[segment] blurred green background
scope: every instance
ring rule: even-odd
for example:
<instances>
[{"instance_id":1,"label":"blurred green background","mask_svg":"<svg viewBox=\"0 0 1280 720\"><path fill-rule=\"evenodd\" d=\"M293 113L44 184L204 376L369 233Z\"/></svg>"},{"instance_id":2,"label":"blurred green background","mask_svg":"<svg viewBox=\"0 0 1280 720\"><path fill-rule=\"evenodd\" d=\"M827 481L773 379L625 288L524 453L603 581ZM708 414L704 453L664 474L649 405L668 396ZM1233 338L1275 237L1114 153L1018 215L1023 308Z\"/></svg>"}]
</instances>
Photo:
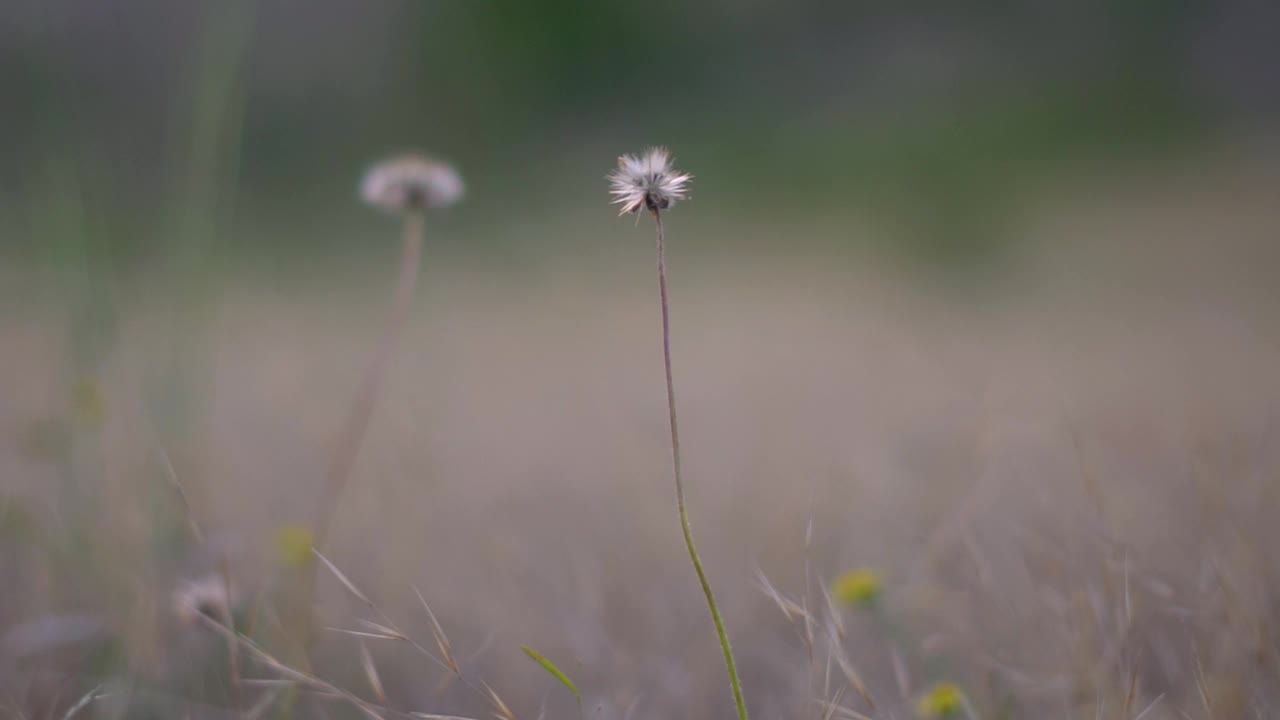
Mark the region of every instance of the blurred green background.
<instances>
[{"instance_id":1,"label":"blurred green background","mask_svg":"<svg viewBox=\"0 0 1280 720\"><path fill-rule=\"evenodd\" d=\"M1276 20L1274 7L1253 1L804 3L730 2L290 2L82 2L18 0L1 9L0 78L7 96L3 115L4 253L42 257L82 226L91 249L126 264L184 243L221 255L347 252L368 226L352 191L363 168L373 159L410 147L438 154L460 166L473 192L442 236L477 252L510 253L522 234L508 229L566 212L600 212L601 178L617 154L666 143L698 178L694 197L705 215L827 225L853 215L872 219L885 233L824 233L833 246L882 242L917 259L953 267L992 260L1017 240L1006 225L1009 214L1046 179L1100 164L1168 159L1223 129L1273 123L1280 96L1273 78L1279 53L1263 28Z\"/></svg>"}]
</instances>

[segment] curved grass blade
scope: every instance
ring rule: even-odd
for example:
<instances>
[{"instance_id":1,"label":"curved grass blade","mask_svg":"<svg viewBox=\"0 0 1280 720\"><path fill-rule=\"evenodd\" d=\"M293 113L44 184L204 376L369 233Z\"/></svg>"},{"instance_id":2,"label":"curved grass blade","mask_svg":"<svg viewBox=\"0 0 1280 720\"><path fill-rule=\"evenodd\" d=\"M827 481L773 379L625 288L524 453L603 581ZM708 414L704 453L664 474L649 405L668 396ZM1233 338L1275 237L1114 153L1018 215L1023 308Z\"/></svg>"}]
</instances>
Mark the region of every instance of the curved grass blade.
<instances>
[{"instance_id":1,"label":"curved grass blade","mask_svg":"<svg viewBox=\"0 0 1280 720\"><path fill-rule=\"evenodd\" d=\"M580 720L583 718L583 703L582 694L572 680L550 660L534 649L526 645L520 647L526 654L563 685L574 695L577 703Z\"/></svg>"}]
</instances>

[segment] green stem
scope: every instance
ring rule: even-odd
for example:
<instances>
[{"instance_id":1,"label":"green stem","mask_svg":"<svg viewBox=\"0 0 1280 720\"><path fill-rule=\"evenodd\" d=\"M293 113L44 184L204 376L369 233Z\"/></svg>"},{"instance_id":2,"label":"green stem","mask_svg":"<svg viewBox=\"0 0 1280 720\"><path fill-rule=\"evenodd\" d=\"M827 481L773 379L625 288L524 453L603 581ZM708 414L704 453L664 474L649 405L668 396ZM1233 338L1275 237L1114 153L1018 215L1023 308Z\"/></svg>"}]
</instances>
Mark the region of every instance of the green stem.
<instances>
[{"instance_id":1,"label":"green stem","mask_svg":"<svg viewBox=\"0 0 1280 720\"><path fill-rule=\"evenodd\" d=\"M659 211L655 209L653 213L657 224L657 264L662 316L663 348L673 463L678 508L685 545L710 611L724 658L739 720L748 720L748 715L734 658L724 624L710 585L695 547L687 512L682 477L677 417L670 347L670 330L665 261L665 244L664 229Z\"/></svg>"}]
</instances>

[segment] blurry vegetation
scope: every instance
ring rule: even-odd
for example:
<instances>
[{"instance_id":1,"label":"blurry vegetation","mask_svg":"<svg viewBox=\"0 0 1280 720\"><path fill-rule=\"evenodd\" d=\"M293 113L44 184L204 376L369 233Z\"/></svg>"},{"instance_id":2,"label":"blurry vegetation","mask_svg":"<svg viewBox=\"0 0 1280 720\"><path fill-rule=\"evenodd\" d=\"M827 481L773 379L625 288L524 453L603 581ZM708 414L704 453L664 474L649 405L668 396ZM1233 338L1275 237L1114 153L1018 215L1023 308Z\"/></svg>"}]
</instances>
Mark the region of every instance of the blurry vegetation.
<instances>
[{"instance_id":1,"label":"blurry vegetation","mask_svg":"<svg viewBox=\"0 0 1280 720\"><path fill-rule=\"evenodd\" d=\"M1113 3L1098 1L1044 7L980 2L924 3L909 9L878 3L815 4L655 3L637 4L423 2L358 8L321 2L308 16L291 4L124 8L105 29L69 10L29 10L23 39L0 66L29 111L7 121L7 131L33 140L6 174L17 177L19 207L43 196L32 183L47 147L70 148L83 183L75 194L96 205L95 234L109 233L109 252L134 256L179 241L178 257L198 257L216 240L240 253L304 246L313 251L334 247L330 228L354 211L350 180L368 158L409 146L434 148L466 166L480 188L462 221L485 226L498 210L583 200L556 192L621 147L667 142L705 177L713 177L717 213L767 206L774 217L821 222L832 210L862 213L892 231L884 236L914 256L947 264L983 259L1015 240L1003 222L1029 187L1081 162L1155 150L1166 154L1200 135L1216 113L1194 89L1196 37L1213 16L1207 1ZM163 27L178 39L139 50L146 37L97 37L134 20ZM32 253L47 248L31 227L6 229L5 251ZM236 232L219 231L206 218L235 206L247 217ZM474 234L469 247L502 251L498 233ZM260 220L273 229L267 249L251 227ZM64 36L73 29L98 40L72 46ZM144 76L145 61L165 63L169 71ZM249 17L254 30L217 30ZM345 33L350 22L382 34ZM295 232L274 232L287 218ZM173 207L177 225L160 221ZM119 71L99 66L109 57Z\"/></svg>"},{"instance_id":2,"label":"blurry vegetation","mask_svg":"<svg viewBox=\"0 0 1280 720\"><path fill-rule=\"evenodd\" d=\"M444 238L484 257L509 255L527 219L564 214L555 227L569 227L591 202L607 217L603 175L617 151L668 143L697 175L698 213L744 228L753 218L797 228L794 241L884 242L924 266L956 272L995 265L1019 240L1010 219L1039 185L1073 170L1176 157L1234 118L1196 91L1197 39L1216 9L1206 0L1072 3L922 2L905 9L894 3L652 3L312 2L123 3L109 9L68 0L26 0L0 9L0 79L11 102L0 129L11 140L0 153L0 261L35 268L33 296L58 298L67 358L43 415L23 419L9 448L45 482L43 504L0 486L0 576L25 589L0 611L0 628L44 651L78 648L63 666L87 688L152 663L160 611L138 600L165 596L197 547L190 503L221 491L202 443L216 355L211 329L223 272L272 258L285 276L315 257L347 253L370 224L354 197L354 181L367 159L408 146L436 151L463 166L474 191ZM787 617L855 612L868 648L892 648L875 669L881 687L905 664L917 674L919 714L946 718L968 710L971 686L944 683L953 669L976 678L961 655L928 647L921 622L870 569L841 576L820 603L812 599L807 560L804 608L778 600ZM142 353L143 459L111 457L106 434L119 405L105 374L119 342L123 296L157 311L159 328ZM196 659L151 679L186 699L235 706L225 678L226 648L216 642L168 651ZM1124 627L1113 658L1133 697L1138 662L1129 658L1129 555L1121 569L1102 573L1108 588L1123 582ZM273 535L281 577L310 563L311 535L287 523ZM1103 614L1098 601L1069 587L1052 594L1059 614ZM1070 701L1087 707L1110 688L1092 654L1079 651L1097 692ZM579 686L545 656L525 648L532 658L584 706ZM987 707L1009 706L1015 694L992 683L974 691ZM870 238L839 230L853 216L887 230ZM1257 654L1274 664L1274 632L1259 622ZM113 492L129 499L112 528L102 507ZM832 649L855 692L866 692L846 657ZM140 684L134 707L166 704ZM819 629L837 649L846 640L842 626ZM355 661L338 655L331 666L358 677ZM45 690L50 707L69 704L59 687ZM814 663L814 625L800 623ZM1174 595L1152 581L1151 604ZM23 293L0 287L0 299L17 304ZM1153 703L1173 692L1151 680ZM106 608L114 627L88 612ZM571 673L625 671L603 665ZM366 651L364 673L378 677Z\"/></svg>"}]
</instances>

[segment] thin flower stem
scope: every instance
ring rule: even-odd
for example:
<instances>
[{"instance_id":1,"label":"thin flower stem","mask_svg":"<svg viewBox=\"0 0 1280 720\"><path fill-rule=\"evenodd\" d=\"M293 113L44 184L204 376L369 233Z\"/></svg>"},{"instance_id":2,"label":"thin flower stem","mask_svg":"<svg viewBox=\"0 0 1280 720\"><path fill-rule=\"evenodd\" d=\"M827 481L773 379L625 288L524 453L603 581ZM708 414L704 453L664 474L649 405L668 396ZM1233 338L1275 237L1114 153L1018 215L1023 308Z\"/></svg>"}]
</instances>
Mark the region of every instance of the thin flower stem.
<instances>
[{"instance_id":1,"label":"thin flower stem","mask_svg":"<svg viewBox=\"0 0 1280 720\"><path fill-rule=\"evenodd\" d=\"M405 212L399 274L392 305L383 333L365 371L360 388L337 439L321 495L321 503L313 528L313 546L322 549L332 524L339 499L352 471L377 400L378 393L411 306L418 276L425 231L425 216L420 207Z\"/></svg>"},{"instance_id":2,"label":"thin flower stem","mask_svg":"<svg viewBox=\"0 0 1280 720\"><path fill-rule=\"evenodd\" d=\"M653 212L657 226L657 264L662 316L663 349L675 483L678 508L683 535L686 547L710 611L724 658L739 720L748 720L748 714L735 661L721 615L694 543L687 512L681 469L680 448L670 345L670 325L665 260L665 235L660 213L656 208Z\"/></svg>"},{"instance_id":3,"label":"thin flower stem","mask_svg":"<svg viewBox=\"0 0 1280 720\"><path fill-rule=\"evenodd\" d=\"M398 278L389 315L381 337L365 369L360 387L336 440L316 513L311 526L313 548L323 548L331 528L341 495L351 473L376 403L378 393L411 306L418 275L425 232L425 218L422 208L412 208L405 212ZM314 639L316 626L314 602L317 578L316 563L306 562L297 580L298 595L292 604L288 625L296 661L306 668ZM287 707L297 696L291 692Z\"/></svg>"}]
</instances>

